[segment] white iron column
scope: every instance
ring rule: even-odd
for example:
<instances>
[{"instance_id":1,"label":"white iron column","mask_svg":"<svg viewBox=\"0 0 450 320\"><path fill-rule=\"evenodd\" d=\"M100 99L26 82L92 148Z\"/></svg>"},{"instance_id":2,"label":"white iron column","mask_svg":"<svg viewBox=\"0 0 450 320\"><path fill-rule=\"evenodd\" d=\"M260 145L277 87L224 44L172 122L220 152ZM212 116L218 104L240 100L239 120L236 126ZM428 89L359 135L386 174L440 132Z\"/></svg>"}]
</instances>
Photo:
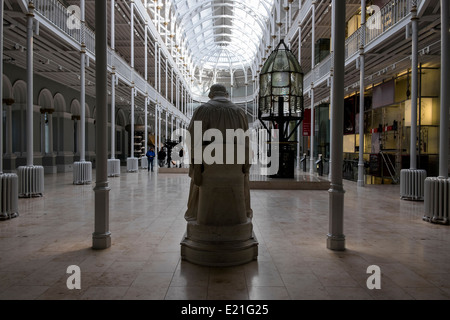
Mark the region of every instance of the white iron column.
<instances>
[{"instance_id":1,"label":"white iron column","mask_svg":"<svg viewBox=\"0 0 450 320\"><path fill-rule=\"evenodd\" d=\"M116 177L120 175L120 159L115 159L116 145L116 132L115 121L116 117L115 112L115 88L118 82L118 78L115 72L115 65L114 54L112 58L111 87L111 149L111 159L108 160L108 176ZM111 0L111 22L110 20L111 28L111 46L112 52L115 52L115 0Z\"/></svg>"},{"instance_id":2,"label":"white iron column","mask_svg":"<svg viewBox=\"0 0 450 320\"><path fill-rule=\"evenodd\" d=\"M132 81L131 92L131 123L130 134L131 138L130 145L131 152L130 156L132 162L134 158L134 128L135 130L134 121L134 88L134 84ZM134 4L134 0L131 0L131 8L130 27L131 25L130 32L130 41L131 41L130 45L131 53L130 57L131 61L131 67L133 71L134 69Z\"/></svg>"},{"instance_id":3,"label":"white iron column","mask_svg":"<svg viewBox=\"0 0 450 320\"><path fill-rule=\"evenodd\" d=\"M449 133L448 135L449 121L450 95L449 91L450 85L449 76L450 78L450 57L448 53L450 52L450 6L448 0L441 0L441 19L442 31L441 40L442 52L448 54L441 54L441 99L440 122L440 144L439 167L439 178L448 179L448 163L449 155L448 157Z\"/></svg>"},{"instance_id":4,"label":"white iron column","mask_svg":"<svg viewBox=\"0 0 450 320\"><path fill-rule=\"evenodd\" d=\"M162 56L161 49L161 45L158 45L158 91L161 95L161 54Z\"/></svg>"},{"instance_id":5,"label":"white iron column","mask_svg":"<svg viewBox=\"0 0 450 320\"><path fill-rule=\"evenodd\" d=\"M1 118L0 125L0 181L3 189L1 199L2 204L0 208L0 221L18 217L18 176L15 174L3 174L3 43L3 27L4 5L4 1L0 0L0 66L0 114ZM9 138L8 127L7 128L7 140ZM10 114L7 113L6 117L7 121ZM7 153L9 146L7 143ZM11 106L6 107L10 110ZM9 104L13 101L9 101Z\"/></svg>"},{"instance_id":6,"label":"white iron column","mask_svg":"<svg viewBox=\"0 0 450 320\"><path fill-rule=\"evenodd\" d=\"M108 185L107 175L108 143L107 109L108 105L107 78L107 12L107 0L97 0L95 3L95 27L96 35L95 39L96 73L96 137L96 185L94 189L95 195L95 230L93 234L93 249L105 249L111 247L111 234L109 230L109 193L110 189Z\"/></svg>"},{"instance_id":7,"label":"white iron column","mask_svg":"<svg viewBox=\"0 0 450 320\"><path fill-rule=\"evenodd\" d=\"M161 129L162 121L162 105L160 105L158 109L158 130L159 134L158 143L160 145L162 145L162 138L161 140L162 132L162 127Z\"/></svg>"},{"instance_id":8,"label":"white iron column","mask_svg":"<svg viewBox=\"0 0 450 320\"><path fill-rule=\"evenodd\" d=\"M166 113L165 122L165 138L168 139L168 110L166 110L165 113Z\"/></svg>"},{"instance_id":9,"label":"white iron column","mask_svg":"<svg viewBox=\"0 0 450 320\"><path fill-rule=\"evenodd\" d=\"M131 116L130 139L130 158L127 159L127 172L137 172L139 167L138 160L134 155L135 125L135 99L136 91L133 80L131 83ZM134 71L134 35L135 31L134 26L134 11L135 5L134 0L131 0L131 4L130 29L130 48L131 52L130 55L131 67Z\"/></svg>"},{"instance_id":10,"label":"white iron column","mask_svg":"<svg viewBox=\"0 0 450 320\"><path fill-rule=\"evenodd\" d=\"M311 86L310 92L311 96L311 122L310 145L310 174L314 174L315 163L314 158L314 145L315 123L315 116L314 103L315 105L314 96L314 86L315 64L315 19L315 15L316 1L312 1L312 29L311 44L312 48L311 55L311 59L312 63L311 68L311 72L313 79Z\"/></svg>"},{"instance_id":11,"label":"white iron column","mask_svg":"<svg viewBox=\"0 0 450 320\"><path fill-rule=\"evenodd\" d=\"M424 200L425 194L424 188L427 171L418 169L417 164L417 121L418 123L417 109L419 96L418 91L419 74L418 51L418 30L417 1L413 0L411 3L411 14L412 36L412 50L411 55L412 59L411 74L411 118L410 165L410 169L403 169L400 173L400 194L402 199L416 200L420 201Z\"/></svg>"},{"instance_id":12,"label":"white iron column","mask_svg":"<svg viewBox=\"0 0 450 320\"><path fill-rule=\"evenodd\" d=\"M365 43L366 5L366 0L361 0L361 32L360 55L359 57L360 61L360 100L359 123L359 154L358 173L358 177L357 186L362 188L365 184L364 175L364 112L365 108L364 104L365 82L365 52L364 54Z\"/></svg>"},{"instance_id":13,"label":"white iron column","mask_svg":"<svg viewBox=\"0 0 450 320\"><path fill-rule=\"evenodd\" d=\"M301 142L300 144L301 136L301 129L300 131L301 126L298 126L297 131L297 169L300 169L300 148ZM300 23L299 21L298 32L298 60L301 65L301 28Z\"/></svg>"},{"instance_id":14,"label":"white iron column","mask_svg":"<svg viewBox=\"0 0 450 320\"><path fill-rule=\"evenodd\" d=\"M345 237L343 233L344 213L344 194L342 174L343 152L343 127L344 105L345 49L346 6L345 1L337 0L333 0L331 5L335 7L333 12L334 20L333 28L335 37L333 42L334 62L334 79L332 89L332 112L331 116L332 126L332 135L338 138L333 140L331 154L333 166L331 180L331 187L329 191L329 232L327 236L327 248L333 250L345 250Z\"/></svg>"},{"instance_id":15,"label":"white iron column","mask_svg":"<svg viewBox=\"0 0 450 320\"><path fill-rule=\"evenodd\" d=\"M115 94L116 76L115 71L114 60L111 75L111 159L115 161L115 104ZM111 0L111 48L114 53L115 50L115 0Z\"/></svg>"},{"instance_id":16,"label":"white iron column","mask_svg":"<svg viewBox=\"0 0 450 320\"><path fill-rule=\"evenodd\" d=\"M27 55L26 60L27 68L26 72L27 84L26 120L26 129L27 143L26 147L27 155L27 165L18 167L19 193L19 197L25 197L42 196L44 189L44 168L41 166L33 166L33 140L34 136L33 121L34 106L33 101L33 46L34 20L34 6L31 0L28 5L27 22Z\"/></svg>"},{"instance_id":17,"label":"white iron column","mask_svg":"<svg viewBox=\"0 0 450 320\"><path fill-rule=\"evenodd\" d=\"M174 115L172 112L171 117L171 130L173 134L174 131Z\"/></svg>"},{"instance_id":18,"label":"white iron column","mask_svg":"<svg viewBox=\"0 0 450 320\"><path fill-rule=\"evenodd\" d=\"M165 97L167 101L168 99L168 58L166 58L165 65ZM167 37L166 38L167 40Z\"/></svg>"},{"instance_id":19,"label":"white iron column","mask_svg":"<svg viewBox=\"0 0 450 320\"><path fill-rule=\"evenodd\" d=\"M115 93L116 79L115 68L113 67L111 75L111 159L115 160L115 152L116 148L115 143Z\"/></svg>"},{"instance_id":20,"label":"white iron column","mask_svg":"<svg viewBox=\"0 0 450 320\"><path fill-rule=\"evenodd\" d=\"M154 53L155 60L155 64L154 62L155 67L154 74L155 72L154 79L155 77L155 82L154 87L157 92L158 92L158 43L159 42L155 41L154 47L155 55Z\"/></svg>"},{"instance_id":21,"label":"white iron column","mask_svg":"<svg viewBox=\"0 0 450 320\"><path fill-rule=\"evenodd\" d=\"M3 27L4 5L4 0L0 0L0 22L1 20L0 27L0 70L0 115L3 115L3 46L4 42L3 37ZM3 172L3 121L0 121L0 176ZM8 143L7 146L7 150L6 150L8 153ZM7 118L8 120L8 116L7 114Z\"/></svg>"},{"instance_id":22,"label":"white iron column","mask_svg":"<svg viewBox=\"0 0 450 320\"><path fill-rule=\"evenodd\" d=\"M7 103L6 104L6 139L6 143L5 148L6 146L6 152L7 156L11 157L13 152L12 149L12 105Z\"/></svg>"},{"instance_id":23,"label":"white iron column","mask_svg":"<svg viewBox=\"0 0 450 320\"><path fill-rule=\"evenodd\" d=\"M135 94L135 90L134 83L132 83L131 92L131 126L130 130L131 140L130 145L131 143L131 153L130 158L132 159L136 158L134 156L134 149L135 125L135 114L134 110L135 104L135 98L134 100Z\"/></svg>"},{"instance_id":24,"label":"white iron column","mask_svg":"<svg viewBox=\"0 0 450 320\"><path fill-rule=\"evenodd\" d=\"M26 114L27 146L27 166L33 166L33 67L34 69L33 60L33 33L34 7L32 2L30 1L28 9L29 9L27 16L27 110Z\"/></svg>"},{"instance_id":25,"label":"white iron column","mask_svg":"<svg viewBox=\"0 0 450 320\"><path fill-rule=\"evenodd\" d=\"M417 123L418 87L418 21L417 12L416 1L413 1L411 12L412 16L411 20L412 28L412 49L411 84L411 130L410 153L410 170L417 170Z\"/></svg>"},{"instance_id":26,"label":"white iron column","mask_svg":"<svg viewBox=\"0 0 450 320\"><path fill-rule=\"evenodd\" d=\"M173 96L174 90L174 86L173 88L174 84L173 82L174 74L174 69L172 66L171 71L171 102L173 106L174 102L174 94Z\"/></svg>"},{"instance_id":27,"label":"white iron column","mask_svg":"<svg viewBox=\"0 0 450 320\"><path fill-rule=\"evenodd\" d=\"M448 195L447 191L450 187L450 181L448 173L448 157L449 147L448 149L449 137L448 133L449 127L449 113L450 103L449 86L450 64L448 51L450 53L450 8L448 0L441 0L441 52L446 54L441 54L441 88L440 123L439 168L439 177L430 177L426 179L424 184L425 188L424 197L424 215L423 220L438 224L449 225L450 221L448 203Z\"/></svg>"},{"instance_id":28,"label":"white iron column","mask_svg":"<svg viewBox=\"0 0 450 320\"><path fill-rule=\"evenodd\" d=\"M80 79L81 83L80 92L80 99L81 109L80 113L81 119L81 129L80 150L80 162L85 162L85 113L86 115L85 108L85 78L86 56L86 48L84 36L85 34L85 0L80 0L81 16L81 47L80 56L81 54L80 71Z\"/></svg>"},{"instance_id":29,"label":"white iron column","mask_svg":"<svg viewBox=\"0 0 450 320\"><path fill-rule=\"evenodd\" d=\"M156 154L158 150L159 152L158 141L158 102L156 102L155 105L155 152Z\"/></svg>"},{"instance_id":30,"label":"white iron column","mask_svg":"<svg viewBox=\"0 0 450 320\"><path fill-rule=\"evenodd\" d=\"M145 136L144 140L145 142L145 153L148 148L149 144L148 137L148 109L149 101L148 92L145 98L145 108L144 112L145 116L144 120L145 130L144 132Z\"/></svg>"},{"instance_id":31,"label":"white iron column","mask_svg":"<svg viewBox=\"0 0 450 320\"><path fill-rule=\"evenodd\" d=\"M86 53L85 34L86 30L85 21L85 0L80 0L80 20L81 24L80 26L81 36L80 59L80 106L79 137L79 142L78 144L80 156L80 160L74 163L73 170L73 184L90 184L92 181L92 163L85 161L86 137L86 105L85 101L86 95Z\"/></svg>"}]
</instances>

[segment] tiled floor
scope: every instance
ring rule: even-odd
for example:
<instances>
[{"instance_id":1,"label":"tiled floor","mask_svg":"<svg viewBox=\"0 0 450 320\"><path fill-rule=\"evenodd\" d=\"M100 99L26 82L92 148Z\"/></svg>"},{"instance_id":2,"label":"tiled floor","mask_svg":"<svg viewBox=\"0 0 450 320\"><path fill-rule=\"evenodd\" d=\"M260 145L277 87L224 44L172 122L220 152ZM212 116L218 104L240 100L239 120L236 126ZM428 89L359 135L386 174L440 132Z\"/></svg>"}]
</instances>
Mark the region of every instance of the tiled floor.
<instances>
[{"instance_id":1,"label":"tiled floor","mask_svg":"<svg viewBox=\"0 0 450 320\"><path fill-rule=\"evenodd\" d=\"M424 203L403 201L399 197L399 186L392 185L357 187L354 182L345 181L345 218L346 252L334 252L326 249L326 235L328 231L328 191L314 191L252 190L252 200L254 229L259 242L259 256L257 261L242 266L227 268L200 267L180 260L180 244L186 225L183 217L188 194L189 178L185 175L157 174L141 171L137 173L123 173L119 178L110 178L110 230L112 234L112 247L106 250L96 251L91 249L94 215L94 185L73 186L71 173L45 176L45 194L43 198L19 199L19 218L0 222L0 299L129 299L232 300L265 299L274 300L333 299L450 299L450 226L435 225L422 221ZM368 290L366 283L368 278L367 269L371 264L381 267L381 290ZM66 283L69 276L66 272L69 265L78 265L81 270L81 290L68 290Z\"/></svg>"}]
</instances>

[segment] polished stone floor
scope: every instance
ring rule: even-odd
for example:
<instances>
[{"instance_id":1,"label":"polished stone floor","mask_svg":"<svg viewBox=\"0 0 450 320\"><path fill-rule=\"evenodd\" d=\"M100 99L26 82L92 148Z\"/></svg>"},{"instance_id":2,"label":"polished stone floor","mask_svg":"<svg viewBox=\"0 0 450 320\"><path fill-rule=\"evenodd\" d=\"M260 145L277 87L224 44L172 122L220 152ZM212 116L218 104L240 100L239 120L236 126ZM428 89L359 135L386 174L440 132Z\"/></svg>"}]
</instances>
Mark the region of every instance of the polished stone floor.
<instances>
[{"instance_id":1,"label":"polished stone floor","mask_svg":"<svg viewBox=\"0 0 450 320\"><path fill-rule=\"evenodd\" d=\"M328 192L317 190L252 190L252 205L254 212L254 229L259 242L259 260L241 266L226 268L211 268L198 266L180 260L180 244L186 225L183 217L188 194L189 178L182 174L154 174L144 170L137 173L122 173L120 177L110 179L110 230L112 234L112 247L98 252L91 249L94 215L94 185L73 186L71 173L45 176L45 195L41 198L19 199L19 217L0 222L0 299L46 299L119 300L123 299L182 300L301 300L399 299L416 300L432 299L450 300L450 227L432 224L422 221L424 203L399 200L399 185L372 185L357 189L355 182L345 181L345 218L346 252L334 252L326 249L326 237L328 230ZM81 273L81 290L68 290L66 283L68 277L67 268L72 265L80 266ZM370 275L366 271L372 264L381 268L381 289L368 290L366 283Z\"/></svg>"}]
</instances>

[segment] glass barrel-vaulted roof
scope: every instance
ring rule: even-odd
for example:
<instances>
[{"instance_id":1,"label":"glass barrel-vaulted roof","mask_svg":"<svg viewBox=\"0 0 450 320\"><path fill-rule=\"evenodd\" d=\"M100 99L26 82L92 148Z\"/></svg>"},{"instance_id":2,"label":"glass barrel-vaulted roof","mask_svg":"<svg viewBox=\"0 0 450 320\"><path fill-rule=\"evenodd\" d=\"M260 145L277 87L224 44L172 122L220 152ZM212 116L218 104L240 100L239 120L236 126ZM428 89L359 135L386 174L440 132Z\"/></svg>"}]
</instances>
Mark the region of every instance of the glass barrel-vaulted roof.
<instances>
[{"instance_id":1,"label":"glass barrel-vaulted roof","mask_svg":"<svg viewBox=\"0 0 450 320\"><path fill-rule=\"evenodd\" d=\"M207 69L232 69L248 67L252 64L256 55L267 24L273 6L274 0L213 0L209 1L201 0L173 0L177 15L177 20L182 28L186 45L191 54L193 63Z\"/></svg>"}]
</instances>

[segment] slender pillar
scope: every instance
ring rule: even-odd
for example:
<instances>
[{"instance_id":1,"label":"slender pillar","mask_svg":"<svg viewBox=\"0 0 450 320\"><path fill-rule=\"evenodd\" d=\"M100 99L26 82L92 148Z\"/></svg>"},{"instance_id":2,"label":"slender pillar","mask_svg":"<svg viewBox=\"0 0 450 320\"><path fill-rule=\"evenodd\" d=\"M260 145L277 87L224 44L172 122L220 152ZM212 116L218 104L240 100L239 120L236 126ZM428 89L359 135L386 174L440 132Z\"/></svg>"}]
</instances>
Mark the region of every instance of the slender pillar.
<instances>
[{"instance_id":1,"label":"slender pillar","mask_svg":"<svg viewBox=\"0 0 450 320\"><path fill-rule=\"evenodd\" d=\"M86 159L86 149L85 151L86 145L86 96L85 73L85 69L86 63L85 59L86 55L86 51L81 53L81 96L80 105L81 103L81 111L80 118L81 116L80 124L81 128L80 129L80 162L84 162ZM84 48L81 50L85 50Z\"/></svg>"},{"instance_id":2,"label":"slender pillar","mask_svg":"<svg viewBox=\"0 0 450 320\"><path fill-rule=\"evenodd\" d=\"M53 110L52 110L48 112L48 121L49 139L49 154L52 155L53 155Z\"/></svg>"},{"instance_id":3,"label":"slender pillar","mask_svg":"<svg viewBox=\"0 0 450 320\"><path fill-rule=\"evenodd\" d=\"M111 75L111 159L114 160L115 158L115 152L116 148L115 143L115 93L116 79L115 68L113 67Z\"/></svg>"},{"instance_id":4,"label":"slender pillar","mask_svg":"<svg viewBox=\"0 0 450 320\"><path fill-rule=\"evenodd\" d=\"M6 147L6 154L10 157L11 157L13 152L12 151L12 105L7 103L6 106Z\"/></svg>"},{"instance_id":5,"label":"slender pillar","mask_svg":"<svg viewBox=\"0 0 450 320\"><path fill-rule=\"evenodd\" d=\"M116 80L115 67L113 62L111 77L111 159L115 161L115 150L116 152L115 139L115 92ZM115 50L115 0L111 0L111 48L114 53Z\"/></svg>"},{"instance_id":6,"label":"slender pillar","mask_svg":"<svg viewBox=\"0 0 450 320\"><path fill-rule=\"evenodd\" d=\"M154 138L155 147L156 151L155 152L159 151L158 136L159 132L158 131L158 103L156 100L155 107L155 112L154 116L155 124L155 140Z\"/></svg>"},{"instance_id":7,"label":"slender pillar","mask_svg":"<svg viewBox=\"0 0 450 320\"><path fill-rule=\"evenodd\" d=\"M315 15L316 1L312 1L312 26L311 47L312 45L311 58L312 63L311 67L313 78L313 82L310 89L311 95L311 123L310 146L310 174L313 174L315 166L314 156L315 122L315 116L314 103L315 105L314 96L314 91L315 57L315 51L314 53L315 47Z\"/></svg>"},{"instance_id":8,"label":"slender pillar","mask_svg":"<svg viewBox=\"0 0 450 320\"><path fill-rule=\"evenodd\" d=\"M161 54L161 45L158 45L158 90L161 95Z\"/></svg>"},{"instance_id":9,"label":"slender pillar","mask_svg":"<svg viewBox=\"0 0 450 320\"><path fill-rule=\"evenodd\" d=\"M130 156L127 160L127 172L137 172L139 167L138 160L135 156L134 150L135 130L135 98L136 92L133 80L131 86L131 116L130 139ZM131 39L130 48L131 67L134 71L134 35L135 31L134 26L134 11L135 5L134 0L131 0L130 33L130 37Z\"/></svg>"},{"instance_id":10,"label":"slender pillar","mask_svg":"<svg viewBox=\"0 0 450 320\"><path fill-rule=\"evenodd\" d=\"M80 99L81 110L80 114L81 118L81 127L80 150L80 162L85 162L85 123L86 125L85 116L86 112L85 111L85 80L86 56L85 33L85 0L80 1L81 7L80 5L81 11L81 32L82 36L81 41L81 49L80 53L81 57L80 68L80 79L81 83L80 94L81 94Z\"/></svg>"},{"instance_id":11,"label":"slender pillar","mask_svg":"<svg viewBox=\"0 0 450 320\"><path fill-rule=\"evenodd\" d=\"M134 110L135 104L135 98L134 100L135 94L135 90L134 83L132 83L131 92L131 126L130 130L131 142L130 140L131 148L131 153L130 157L131 159L135 158L134 155L134 140L135 134L134 136L135 130L135 114Z\"/></svg>"},{"instance_id":12,"label":"slender pillar","mask_svg":"<svg viewBox=\"0 0 450 320\"><path fill-rule=\"evenodd\" d=\"M107 19L107 0L99 0L95 2L95 27L96 33L95 42L96 68L95 72L96 76L96 106L97 110L96 129L96 184L94 189L95 195L95 223L93 236L93 249L105 249L111 247L111 234L109 230L109 195L110 189L108 185L107 168L108 151L107 116L108 99L107 84Z\"/></svg>"},{"instance_id":13,"label":"slender pillar","mask_svg":"<svg viewBox=\"0 0 450 320\"><path fill-rule=\"evenodd\" d=\"M165 97L167 101L168 99L168 60L166 57L165 70ZM167 40L167 37L166 38Z\"/></svg>"},{"instance_id":14,"label":"slender pillar","mask_svg":"<svg viewBox=\"0 0 450 320\"><path fill-rule=\"evenodd\" d=\"M449 79L450 73L450 59L449 54L441 54L441 98L440 121L440 142L439 165L439 178L448 179L449 141L449 134L448 132L449 124L450 92L449 94L450 83ZM448 0L441 0L441 23L442 27L441 42L442 50L441 52L446 53L450 53L450 6Z\"/></svg>"},{"instance_id":15,"label":"slender pillar","mask_svg":"<svg viewBox=\"0 0 450 320\"><path fill-rule=\"evenodd\" d=\"M145 128L144 133L145 149L145 153L147 150L149 145L148 136L148 105L149 103L148 92L145 98L145 106L144 115L145 113L144 124ZM155 152L156 154L156 151Z\"/></svg>"},{"instance_id":16,"label":"slender pillar","mask_svg":"<svg viewBox=\"0 0 450 320\"><path fill-rule=\"evenodd\" d=\"M155 76L155 82L154 87L157 92L158 92L158 43L156 40L155 43L154 48L155 52L154 57L155 55L155 67L154 74L155 72L154 78Z\"/></svg>"},{"instance_id":17,"label":"slender pillar","mask_svg":"<svg viewBox=\"0 0 450 320\"><path fill-rule=\"evenodd\" d=\"M173 81L174 73L174 69L172 66L171 71L171 102L173 106L174 102L174 94L173 96L174 90L174 86L173 88L174 84Z\"/></svg>"},{"instance_id":18,"label":"slender pillar","mask_svg":"<svg viewBox=\"0 0 450 320\"><path fill-rule=\"evenodd\" d=\"M358 176L357 187L364 187L365 183L364 176L364 112L365 108L364 104L365 82L365 52L364 54L365 43L366 5L366 0L361 0L361 32L360 55L359 57L360 61L360 99L359 122L359 153L358 172Z\"/></svg>"},{"instance_id":19,"label":"slender pillar","mask_svg":"<svg viewBox=\"0 0 450 320\"><path fill-rule=\"evenodd\" d=\"M412 28L412 49L411 92L411 130L410 153L410 170L417 170L417 123L418 87L418 22L416 1L413 1L411 12L412 16L411 20Z\"/></svg>"},{"instance_id":20,"label":"slender pillar","mask_svg":"<svg viewBox=\"0 0 450 320\"><path fill-rule=\"evenodd\" d=\"M165 138L168 139L168 111L166 110L165 125Z\"/></svg>"},{"instance_id":21,"label":"slender pillar","mask_svg":"<svg viewBox=\"0 0 450 320\"><path fill-rule=\"evenodd\" d=\"M310 147L310 168L309 170L310 174L314 174L315 170L314 171L315 166L314 155L314 135L315 125L314 104L315 104L314 97L314 85L312 82L310 91L311 97L311 118Z\"/></svg>"},{"instance_id":22,"label":"slender pillar","mask_svg":"<svg viewBox=\"0 0 450 320\"><path fill-rule=\"evenodd\" d=\"M160 104L159 108L158 121L158 127L159 137L158 141L159 145L162 145L161 138L162 134L162 130L161 126L162 122L162 107Z\"/></svg>"},{"instance_id":23,"label":"slender pillar","mask_svg":"<svg viewBox=\"0 0 450 320\"><path fill-rule=\"evenodd\" d=\"M343 127L344 105L345 49L346 5L344 1L338 0L333 0L331 5L335 7L333 12L334 20L333 26L335 38L333 42L334 62L334 79L332 87L332 105L333 103L331 118L333 131L332 135L339 138L333 140L331 154L333 166L331 180L331 187L329 191L329 232L327 236L327 248L333 250L345 250L345 237L343 231L344 215L344 193L342 175L343 151Z\"/></svg>"},{"instance_id":24,"label":"slender pillar","mask_svg":"<svg viewBox=\"0 0 450 320\"><path fill-rule=\"evenodd\" d=\"M297 142L298 140L297 147L297 169L300 169L300 154L301 138L302 134L301 133L301 127L300 125L297 129ZM301 27L299 23L298 30L298 60L301 65L301 45L302 47L301 40Z\"/></svg>"},{"instance_id":25,"label":"slender pillar","mask_svg":"<svg viewBox=\"0 0 450 320\"><path fill-rule=\"evenodd\" d=\"M1 20L0 27L0 70L0 113L1 119L4 119L3 118L3 86L3 46L4 42L3 37L3 27L4 5L4 0L0 0L0 22ZM2 120L0 122L0 176L3 172L3 120Z\"/></svg>"},{"instance_id":26,"label":"slender pillar","mask_svg":"<svg viewBox=\"0 0 450 320\"><path fill-rule=\"evenodd\" d=\"M171 130L173 134L174 131L174 115L172 112L171 117Z\"/></svg>"},{"instance_id":27,"label":"slender pillar","mask_svg":"<svg viewBox=\"0 0 450 320\"><path fill-rule=\"evenodd\" d=\"M81 0L80 3L81 38L80 59L80 106L79 137L79 142L78 144L80 157L80 161L74 163L73 170L73 184L90 184L92 181L92 163L86 161L85 157L86 145L86 105L85 101L86 91L86 56L85 33L86 29L85 24L85 0Z\"/></svg>"},{"instance_id":28,"label":"slender pillar","mask_svg":"<svg viewBox=\"0 0 450 320\"><path fill-rule=\"evenodd\" d=\"M29 11L27 15L27 81L27 110L26 114L27 146L26 148L27 152L27 166L33 166L33 67L34 69L33 60L33 33L34 7L32 2L30 0L29 7Z\"/></svg>"}]
</instances>

